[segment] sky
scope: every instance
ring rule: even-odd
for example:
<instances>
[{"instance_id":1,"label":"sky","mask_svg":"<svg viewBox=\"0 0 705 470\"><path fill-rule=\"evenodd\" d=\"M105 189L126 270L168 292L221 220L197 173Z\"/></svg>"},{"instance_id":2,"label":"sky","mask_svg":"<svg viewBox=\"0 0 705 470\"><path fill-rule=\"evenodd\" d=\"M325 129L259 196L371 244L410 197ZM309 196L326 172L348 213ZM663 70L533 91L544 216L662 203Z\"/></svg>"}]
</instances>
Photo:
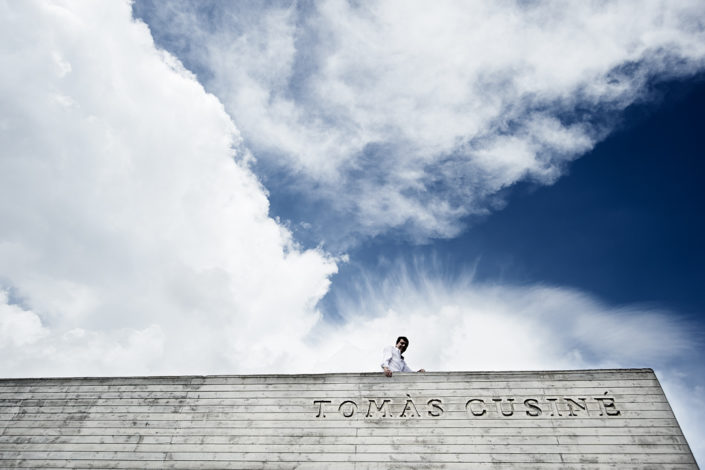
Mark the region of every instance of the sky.
<instances>
[{"instance_id":1,"label":"sky","mask_svg":"<svg viewBox=\"0 0 705 470\"><path fill-rule=\"evenodd\" d=\"M406 355L411 366L431 370L522 370L645 367L654 368L699 462L705 462L705 294L705 192L705 5L701 1L591 2L485 2L348 2L43 1L0 3L0 326L0 377L121 375L296 373L377 371L382 348L404 333L412 342Z\"/></svg>"}]
</instances>

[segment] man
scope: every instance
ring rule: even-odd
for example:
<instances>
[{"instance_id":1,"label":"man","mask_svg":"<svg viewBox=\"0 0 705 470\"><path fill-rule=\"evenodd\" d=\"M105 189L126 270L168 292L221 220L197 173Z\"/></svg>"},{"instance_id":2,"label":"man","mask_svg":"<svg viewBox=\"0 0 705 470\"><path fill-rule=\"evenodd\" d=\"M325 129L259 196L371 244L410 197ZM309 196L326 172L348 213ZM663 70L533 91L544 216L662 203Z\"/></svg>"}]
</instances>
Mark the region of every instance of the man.
<instances>
[{"instance_id":1,"label":"man","mask_svg":"<svg viewBox=\"0 0 705 470\"><path fill-rule=\"evenodd\" d=\"M384 371L384 373L387 377L391 377L393 372L414 372L406 363L402 355L402 354L407 348L409 344L409 340L403 336L397 338L396 346L385 347L383 361L381 365ZM425 372L425 369L421 369L417 372Z\"/></svg>"}]
</instances>

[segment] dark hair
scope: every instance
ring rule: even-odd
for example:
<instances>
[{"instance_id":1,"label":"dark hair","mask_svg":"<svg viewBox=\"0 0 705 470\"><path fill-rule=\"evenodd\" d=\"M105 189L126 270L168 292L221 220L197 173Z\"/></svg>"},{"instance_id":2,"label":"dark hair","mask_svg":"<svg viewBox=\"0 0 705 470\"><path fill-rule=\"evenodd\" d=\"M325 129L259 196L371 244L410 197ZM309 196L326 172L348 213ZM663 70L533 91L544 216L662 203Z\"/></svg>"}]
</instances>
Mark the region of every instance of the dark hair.
<instances>
[{"instance_id":1,"label":"dark hair","mask_svg":"<svg viewBox=\"0 0 705 470\"><path fill-rule=\"evenodd\" d=\"M407 346L407 348L409 344L409 340L404 336L399 336L401 337L398 337L395 343L396 344L398 344L400 340L402 340L406 341Z\"/></svg>"}]
</instances>

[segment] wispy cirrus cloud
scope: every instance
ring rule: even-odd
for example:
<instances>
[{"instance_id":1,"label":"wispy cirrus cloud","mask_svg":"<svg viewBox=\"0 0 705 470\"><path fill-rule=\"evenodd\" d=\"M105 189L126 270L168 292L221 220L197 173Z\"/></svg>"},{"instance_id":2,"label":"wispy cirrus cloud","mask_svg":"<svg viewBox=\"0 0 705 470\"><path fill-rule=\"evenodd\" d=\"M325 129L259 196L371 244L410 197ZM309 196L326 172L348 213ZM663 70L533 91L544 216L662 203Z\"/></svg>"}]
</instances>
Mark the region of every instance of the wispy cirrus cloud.
<instances>
[{"instance_id":1,"label":"wispy cirrus cloud","mask_svg":"<svg viewBox=\"0 0 705 470\"><path fill-rule=\"evenodd\" d=\"M648 84L655 80L691 75L705 66L705 7L698 1L653 1L638 4L638 15L633 2L581 2L568 8L557 2L437 2L432 6L412 2L356 3L332 0L314 4L281 2L266 5L176 2L163 3L137 2L135 10L148 21L158 42L179 56L221 100L265 168L289 173L292 190L326 204L328 210L310 211L301 217L314 222L322 239L343 244L392 230L416 241L457 235L467 215L484 213L501 204L501 190L523 179L549 185L561 175L567 162L587 152L612 129L619 112L648 94ZM337 217L334 231L323 228L330 217Z\"/></svg>"}]
</instances>

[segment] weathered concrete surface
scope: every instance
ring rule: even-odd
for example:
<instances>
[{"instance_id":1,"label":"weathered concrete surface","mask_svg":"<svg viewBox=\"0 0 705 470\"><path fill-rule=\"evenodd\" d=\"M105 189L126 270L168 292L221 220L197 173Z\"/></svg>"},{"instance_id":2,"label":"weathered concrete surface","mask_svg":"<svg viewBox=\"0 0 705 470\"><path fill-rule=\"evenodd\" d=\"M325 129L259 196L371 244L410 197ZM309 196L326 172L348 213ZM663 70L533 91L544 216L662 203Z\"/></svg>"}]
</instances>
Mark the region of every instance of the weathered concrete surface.
<instances>
[{"instance_id":1,"label":"weathered concrete surface","mask_svg":"<svg viewBox=\"0 0 705 470\"><path fill-rule=\"evenodd\" d=\"M394 375L391 379L379 374L147 377L0 380L0 468L64 468L301 469L455 468L698 468L653 371L649 369L532 372L458 372Z\"/></svg>"}]
</instances>

